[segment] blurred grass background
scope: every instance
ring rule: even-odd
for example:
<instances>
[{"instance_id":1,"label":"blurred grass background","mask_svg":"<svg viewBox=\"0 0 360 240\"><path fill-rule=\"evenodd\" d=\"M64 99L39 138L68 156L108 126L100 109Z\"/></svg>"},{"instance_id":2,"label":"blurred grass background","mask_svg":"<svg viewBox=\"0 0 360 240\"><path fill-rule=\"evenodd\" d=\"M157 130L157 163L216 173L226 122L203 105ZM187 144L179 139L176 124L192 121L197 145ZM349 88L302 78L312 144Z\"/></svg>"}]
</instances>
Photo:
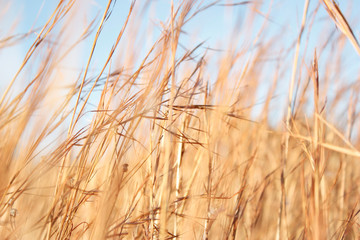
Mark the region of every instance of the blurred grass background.
<instances>
[{"instance_id":1,"label":"blurred grass background","mask_svg":"<svg viewBox=\"0 0 360 240\"><path fill-rule=\"evenodd\" d=\"M332 1L173 1L68 1L2 1L0 51L1 96L0 105L1 162L0 173L0 230L4 239L269 239L358 239L360 234L358 228L359 171L358 80L359 58L357 0L338 4Z\"/></svg>"}]
</instances>

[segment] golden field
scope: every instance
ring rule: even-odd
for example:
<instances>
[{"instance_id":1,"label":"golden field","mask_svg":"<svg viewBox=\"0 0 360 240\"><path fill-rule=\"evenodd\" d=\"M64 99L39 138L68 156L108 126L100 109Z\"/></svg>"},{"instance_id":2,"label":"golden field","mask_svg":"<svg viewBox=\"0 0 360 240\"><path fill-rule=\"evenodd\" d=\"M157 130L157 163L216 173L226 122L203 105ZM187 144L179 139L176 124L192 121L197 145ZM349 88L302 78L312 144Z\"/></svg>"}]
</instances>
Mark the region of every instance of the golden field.
<instances>
[{"instance_id":1,"label":"golden field","mask_svg":"<svg viewBox=\"0 0 360 240\"><path fill-rule=\"evenodd\" d=\"M310 5L308 0L300 1L301 8L298 25L291 27L295 37L290 40L268 30L272 24L271 6L259 1L169 1L168 17L153 29L142 26L144 11L151 11L152 1L135 1L130 3L122 24L112 25L108 22L120 1L101 1L102 11L89 21L79 20L78 15L89 10L87 1L66 0L58 2L41 27L28 29L25 33L17 34L15 25L0 36L0 53L15 45L25 46L26 52L10 79L2 79L0 106L0 227L1 239L359 239L360 150L358 116L359 86L357 78L349 69L353 61L359 61L360 47L348 17L349 13L331 0L322 0ZM218 46L209 46L206 41L195 41L196 31L189 27L199 16L216 7L230 11L241 8L244 12L242 22L229 29L229 33ZM322 13L326 27L318 38L314 37L317 15ZM117 34L103 43L103 30L109 28ZM66 63L75 67L70 70L63 67ZM7 18L5 7L0 19ZM10 67L3 63L2 70Z\"/></svg>"}]
</instances>

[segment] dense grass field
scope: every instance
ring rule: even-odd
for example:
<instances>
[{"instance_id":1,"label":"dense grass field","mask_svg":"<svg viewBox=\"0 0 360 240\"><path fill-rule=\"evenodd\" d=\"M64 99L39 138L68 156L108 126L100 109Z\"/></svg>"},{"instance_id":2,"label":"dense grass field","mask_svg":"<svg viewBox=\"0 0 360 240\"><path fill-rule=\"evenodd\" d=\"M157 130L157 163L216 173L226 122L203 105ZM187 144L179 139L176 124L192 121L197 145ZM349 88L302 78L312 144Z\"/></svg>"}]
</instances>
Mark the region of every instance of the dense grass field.
<instances>
[{"instance_id":1,"label":"dense grass field","mask_svg":"<svg viewBox=\"0 0 360 240\"><path fill-rule=\"evenodd\" d=\"M9 31L1 31L0 54L12 46L21 46L27 51L10 78L1 79L0 123L0 239L278 239L360 239L359 217L360 183L359 87L358 66L360 50L355 31L356 19L347 18L357 9L345 10L332 0L299 1L300 15L293 14L298 21L291 29L293 38L286 35L288 28L272 32L272 8L281 8L279 1L169 1L168 15L164 21L155 23L155 28L144 28L144 11L152 11L152 1L135 1L130 4L120 24L108 24L120 1L98 1L103 10L91 19L83 22L75 17L87 11L88 1L58 1L54 9L47 9L50 17L38 28L32 28L20 33L15 26L9 26ZM200 15L214 8L237 12L241 8L241 20L233 26L224 26L230 33L213 46L205 39L197 42L196 31L191 26ZM112 29L115 38L102 39L105 29ZM7 17L5 7L0 16L2 22ZM2 69L14 67L3 64ZM84 23L85 27L75 28Z\"/></svg>"}]
</instances>

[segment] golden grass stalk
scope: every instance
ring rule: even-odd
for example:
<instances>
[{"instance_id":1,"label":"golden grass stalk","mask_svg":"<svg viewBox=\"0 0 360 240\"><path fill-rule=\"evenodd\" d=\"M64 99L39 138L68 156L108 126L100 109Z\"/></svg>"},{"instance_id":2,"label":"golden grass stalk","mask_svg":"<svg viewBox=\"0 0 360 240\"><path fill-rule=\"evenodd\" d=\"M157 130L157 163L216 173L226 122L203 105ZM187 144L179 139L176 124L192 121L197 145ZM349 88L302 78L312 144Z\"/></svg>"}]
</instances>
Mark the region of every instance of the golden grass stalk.
<instances>
[{"instance_id":1,"label":"golden grass stalk","mask_svg":"<svg viewBox=\"0 0 360 240\"><path fill-rule=\"evenodd\" d=\"M281 180L281 195L279 209L278 226L276 239L278 240L283 238L287 236L286 229L287 227L286 210L285 203L286 199L285 186L285 171L289 148L289 141L290 135L289 131L291 131L291 125L290 125L293 112L292 105L293 107L293 98L295 81L298 65L299 53L301 41L303 33L305 27L307 12L308 12L309 0L305 0L304 7L302 19L300 31L297 39L294 57L292 69L292 73L289 86L287 107L286 124L286 128L287 132L285 137L284 150L281 165L282 165ZM281 236L280 234L285 232L285 236ZM285 230L282 230L283 227Z\"/></svg>"},{"instance_id":2,"label":"golden grass stalk","mask_svg":"<svg viewBox=\"0 0 360 240\"><path fill-rule=\"evenodd\" d=\"M322 0L323 4L325 5L325 9L326 9L330 17L332 18L336 25L342 32L350 41L357 53L360 55L360 46L358 41L356 37L353 32L353 31L345 17L337 4L334 0Z\"/></svg>"}]
</instances>

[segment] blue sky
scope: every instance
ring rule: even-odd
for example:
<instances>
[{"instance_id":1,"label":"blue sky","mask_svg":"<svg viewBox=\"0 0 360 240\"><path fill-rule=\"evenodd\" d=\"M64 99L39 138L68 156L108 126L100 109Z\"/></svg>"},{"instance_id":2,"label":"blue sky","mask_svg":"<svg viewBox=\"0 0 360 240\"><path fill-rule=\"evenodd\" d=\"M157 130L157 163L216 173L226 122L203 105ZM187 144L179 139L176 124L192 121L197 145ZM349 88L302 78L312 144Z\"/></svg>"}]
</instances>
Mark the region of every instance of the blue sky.
<instances>
[{"instance_id":1,"label":"blue sky","mask_svg":"<svg viewBox=\"0 0 360 240\"><path fill-rule=\"evenodd\" d=\"M204 11L197 15L185 28L189 35L183 37L184 42L190 41L195 42L206 41L206 45L213 48L220 47L222 43L227 43L229 34L238 24L237 20L247 13L248 5L241 5L233 7L227 7L221 6L221 3L227 4L241 1L220 1L219 4ZM9 9L1 19L0 28L1 39L8 33L10 28L15 24L16 28L9 32L13 34L26 32L30 29L43 26L56 6L57 1L41 0L17 0L7 2L4 9ZM301 19L304 1L265 0L259 9L259 16L266 13L270 5L272 5L267 27L269 32L275 35L284 30L281 41L288 43L292 42L297 36ZM106 48L110 49L126 17L131 1L129 0L116 1L116 3L111 18L104 29L100 41L99 48ZM143 24L159 30L159 23L166 20L170 12L170 0L152 0L149 8L141 15ZM92 0L90 1L80 0L81 9L78 12L78 21L89 21L97 14L102 14L106 6L107 1L103 0ZM26 52L31 41L35 38L35 34L26 42L22 42L11 49L12 54L1 54L0 61L9 61L9 55L10 55L10 62L17 66ZM360 1L342 1L340 4L341 9L346 13L350 23L358 23L358 18L356 11L351 9L360 9ZM314 32L321 32L322 23L328 16L321 7L318 19L320 23L314 25ZM252 26L260 27L262 23L262 17L257 17ZM314 10L319 1L312 0L310 6L310 12ZM147 0L138 0L135 6L142 6ZM245 28L248 23L241 22L240 28ZM202 1L204 5L213 1ZM97 55L100 59L105 56L100 54ZM256 30L254 28L251 34L255 34ZM355 34L359 35L358 29ZM93 38L90 38L89 44ZM174 1L176 3L181 1ZM257 0L255 2L261 2Z\"/></svg>"}]
</instances>

